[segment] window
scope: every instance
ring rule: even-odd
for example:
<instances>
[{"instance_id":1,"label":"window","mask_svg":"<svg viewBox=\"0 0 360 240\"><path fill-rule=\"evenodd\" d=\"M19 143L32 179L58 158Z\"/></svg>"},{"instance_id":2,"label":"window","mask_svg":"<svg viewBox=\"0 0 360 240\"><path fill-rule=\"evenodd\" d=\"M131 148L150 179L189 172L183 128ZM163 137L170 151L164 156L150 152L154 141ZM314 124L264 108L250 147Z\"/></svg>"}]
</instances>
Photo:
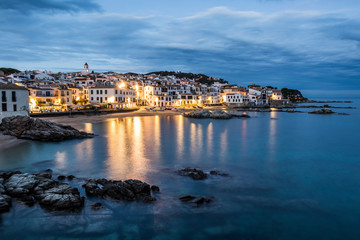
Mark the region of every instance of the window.
<instances>
[{"instance_id":1,"label":"window","mask_svg":"<svg viewBox=\"0 0 360 240\"><path fill-rule=\"evenodd\" d=\"M16 112L17 110L17 105L15 103L13 106L13 111Z\"/></svg>"},{"instance_id":2,"label":"window","mask_svg":"<svg viewBox=\"0 0 360 240\"><path fill-rule=\"evenodd\" d=\"M107 94L107 90L105 90L105 94Z\"/></svg>"},{"instance_id":3,"label":"window","mask_svg":"<svg viewBox=\"0 0 360 240\"><path fill-rule=\"evenodd\" d=\"M50 96L50 91L46 91L46 96Z\"/></svg>"},{"instance_id":4,"label":"window","mask_svg":"<svg viewBox=\"0 0 360 240\"><path fill-rule=\"evenodd\" d=\"M105 101L107 101L107 97L105 97Z\"/></svg>"},{"instance_id":5,"label":"window","mask_svg":"<svg viewBox=\"0 0 360 240\"><path fill-rule=\"evenodd\" d=\"M2 91L2 102L6 102L6 91Z\"/></svg>"},{"instance_id":6,"label":"window","mask_svg":"<svg viewBox=\"0 0 360 240\"><path fill-rule=\"evenodd\" d=\"M115 90L115 94L117 94L117 90Z\"/></svg>"},{"instance_id":7,"label":"window","mask_svg":"<svg viewBox=\"0 0 360 240\"><path fill-rule=\"evenodd\" d=\"M100 90L100 94L103 94L102 90Z\"/></svg>"},{"instance_id":8,"label":"window","mask_svg":"<svg viewBox=\"0 0 360 240\"><path fill-rule=\"evenodd\" d=\"M12 91L12 101L15 102L16 102L16 91Z\"/></svg>"},{"instance_id":9,"label":"window","mask_svg":"<svg viewBox=\"0 0 360 240\"><path fill-rule=\"evenodd\" d=\"M5 112L7 111L7 103L2 103L2 111Z\"/></svg>"},{"instance_id":10,"label":"window","mask_svg":"<svg viewBox=\"0 0 360 240\"><path fill-rule=\"evenodd\" d=\"M67 91L67 96L69 96L69 91Z\"/></svg>"},{"instance_id":11,"label":"window","mask_svg":"<svg viewBox=\"0 0 360 240\"><path fill-rule=\"evenodd\" d=\"M67 98L67 102L69 102L69 98Z\"/></svg>"},{"instance_id":12,"label":"window","mask_svg":"<svg viewBox=\"0 0 360 240\"><path fill-rule=\"evenodd\" d=\"M91 94L93 94L93 90L91 90Z\"/></svg>"},{"instance_id":13,"label":"window","mask_svg":"<svg viewBox=\"0 0 360 240\"><path fill-rule=\"evenodd\" d=\"M93 101L93 97L91 97L91 101Z\"/></svg>"},{"instance_id":14,"label":"window","mask_svg":"<svg viewBox=\"0 0 360 240\"><path fill-rule=\"evenodd\" d=\"M99 90L96 90L96 94L99 94Z\"/></svg>"},{"instance_id":15,"label":"window","mask_svg":"<svg viewBox=\"0 0 360 240\"><path fill-rule=\"evenodd\" d=\"M97 97L97 102L99 99L99 97Z\"/></svg>"}]
</instances>

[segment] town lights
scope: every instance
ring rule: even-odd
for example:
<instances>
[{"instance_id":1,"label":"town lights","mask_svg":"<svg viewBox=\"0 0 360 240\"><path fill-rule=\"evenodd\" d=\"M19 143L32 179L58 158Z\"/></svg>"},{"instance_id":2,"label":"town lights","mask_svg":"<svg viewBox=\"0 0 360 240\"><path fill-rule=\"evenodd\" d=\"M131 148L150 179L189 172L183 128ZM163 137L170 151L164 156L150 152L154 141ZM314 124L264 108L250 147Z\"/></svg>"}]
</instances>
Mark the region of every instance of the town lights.
<instances>
[{"instance_id":1,"label":"town lights","mask_svg":"<svg viewBox=\"0 0 360 240\"><path fill-rule=\"evenodd\" d=\"M124 86L126 86L124 82L122 82L122 83L118 85L118 88L122 89L126 87Z\"/></svg>"},{"instance_id":2,"label":"town lights","mask_svg":"<svg viewBox=\"0 0 360 240\"><path fill-rule=\"evenodd\" d=\"M108 99L108 103L114 103L115 101L115 97L109 97Z\"/></svg>"}]
</instances>

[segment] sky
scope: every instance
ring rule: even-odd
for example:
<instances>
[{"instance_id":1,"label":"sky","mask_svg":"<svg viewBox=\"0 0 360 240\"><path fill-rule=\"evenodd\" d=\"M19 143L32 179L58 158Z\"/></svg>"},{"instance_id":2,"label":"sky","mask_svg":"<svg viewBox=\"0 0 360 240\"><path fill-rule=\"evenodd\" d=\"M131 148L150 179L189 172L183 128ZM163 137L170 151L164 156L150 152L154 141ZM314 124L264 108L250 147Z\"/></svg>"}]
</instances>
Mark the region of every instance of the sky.
<instances>
[{"instance_id":1,"label":"sky","mask_svg":"<svg viewBox=\"0 0 360 240\"><path fill-rule=\"evenodd\" d=\"M0 0L0 67L12 67L21 70L80 71L84 63L88 62L90 69L96 71L106 71L146 73L153 71L169 70L207 74L243 86L254 83L264 85L312 90L322 89L335 91L340 90L360 91L360 0L184 0L180 1L162 0Z\"/></svg>"}]
</instances>

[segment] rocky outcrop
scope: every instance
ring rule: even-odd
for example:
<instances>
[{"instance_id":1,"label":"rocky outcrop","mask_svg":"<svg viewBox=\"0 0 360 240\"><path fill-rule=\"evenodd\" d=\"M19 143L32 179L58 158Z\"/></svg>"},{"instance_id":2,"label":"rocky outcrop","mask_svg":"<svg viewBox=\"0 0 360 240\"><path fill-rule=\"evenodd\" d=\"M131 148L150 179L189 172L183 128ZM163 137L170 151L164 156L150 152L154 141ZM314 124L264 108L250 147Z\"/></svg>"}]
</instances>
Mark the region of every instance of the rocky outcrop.
<instances>
[{"instance_id":1,"label":"rocky outcrop","mask_svg":"<svg viewBox=\"0 0 360 240\"><path fill-rule=\"evenodd\" d=\"M42 207L52 211L66 211L80 209L83 205L83 201L78 190L65 183L60 183L51 179L52 177L51 171L47 171L39 174L18 173L12 174L9 178L5 179L3 184L6 194L11 197L16 198L28 205L32 205L38 202Z\"/></svg>"},{"instance_id":2,"label":"rocky outcrop","mask_svg":"<svg viewBox=\"0 0 360 240\"><path fill-rule=\"evenodd\" d=\"M179 170L178 169L177 173L182 176L186 176L190 177L195 180L202 180L206 179L208 175L206 173L199 169L193 168L184 168Z\"/></svg>"},{"instance_id":3,"label":"rocky outcrop","mask_svg":"<svg viewBox=\"0 0 360 240\"><path fill-rule=\"evenodd\" d=\"M43 208L50 211L77 211L83 208L86 198L81 196L79 190L65 183L54 180L52 170L49 169L35 174L23 173L19 171L13 172L0 172L0 213L9 211L13 198L29 206L38 204ZM104 179L77 179L72 174L67 177L69 181L74 179L74 184L87 181L83 186L87 195L97 197L131 201L138 200L144 202L152 202L156 200L151 194L151 192L159 192L160 188L155 185L150 185L139 180L132 179L124 181L115 181ZM103 207L101 203L96 203L92 205L92 209L97 210ZM60 175L62 180L66 180L66 176Z\"/></svg>"},{"instance_id":4,"label":"rocky outcrop","mask_svg":"<svg viewBox=\"0 0 360 240\"><path fill-rule=\"evenodd\" d=\"M316 110L309 112L309 114L332 114L334 113L331 109L325 108L324 109Z\"/></svg>"},{"instance_id":5,"label":"rocky outcrop","mask_svg":"<svg viewBox=\"0 0 360 240\"><path fill-rule=\"evenodd\" d=\"M184 114L185 117L194 118L205 118L222 119L231 119L232 117L232 115L224 111L220 110L211 111L207 110L201 110L199 111L193 111L185 113Z\"/></svg>"},{"instance_id":6,"label":"rocky outcrop","mask_svg":"<svg viewBox=\"0 0 360 240\"><path fill-rule=\"evenodd\" d=\"M85 189L87 195L92 196L105 198L106 197L117 200L123 200L130 201L139 200L145 202L151 202L156 200L151 194L151 189L150 185L144 182L137 180L132 179L124 181L115 181L104 179L90 179L87 183L83 185Z\"/></svg>"},{"instance_id":7,"label":"rocky outcrop","mask_svg":"<svg viewBox=\"0 0 360 240\"><path fill-rule=\"evenodd\" d=\"M9 135L14 136L21 139L27 139L39 141L52 141L56 142L71 139L79 139L93 137L93 134L80 131L70 126L63 125L45 120L33 118L25 116L15 116L13 117L8 117L3 119L0 125L0 131L5 135Z\"/></svg>"}]
</instances>

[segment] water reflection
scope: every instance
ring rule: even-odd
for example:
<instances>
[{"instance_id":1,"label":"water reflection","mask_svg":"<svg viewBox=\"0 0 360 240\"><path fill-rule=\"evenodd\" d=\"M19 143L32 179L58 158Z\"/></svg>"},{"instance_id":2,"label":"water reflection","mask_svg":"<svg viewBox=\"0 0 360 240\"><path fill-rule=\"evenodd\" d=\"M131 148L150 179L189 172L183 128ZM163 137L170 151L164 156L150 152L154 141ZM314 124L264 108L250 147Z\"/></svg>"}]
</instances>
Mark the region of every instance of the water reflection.
<instances>
[{"instance_id":1,"label":"water reflection","mask_svg":"<svg viewBox=\"0 0 360 240\"><path fill-rule=\"evenodd\" d=\"M67 166L67 156L66 152L56 152L55 156L55 160L56 166L58 169L65 169Z\"/></svg>"},{"instance_id":2,"label":"water reflection","mask_svg":"<svg viewBox=\"0 0 360 240\"><path fill-rule=\"evenodd\" d=\"M176 147L177 157L178 159L182 159L183 158L184 150L184 118L181 114L177 119L176 132L177 138L177 142Z\"/></svg>"},{"instance_id":3,"label":"water reflection","mask_svg":"<svg viewBox=\"0 0 360 240\"><path fill-rule=\"evenodd\" d=\"M213 130L214 132L213 128L213 124L214 123L210 122L207 127L207 150L208 156L212 156L213 154Z\"/></svg>"}]
</instances>

